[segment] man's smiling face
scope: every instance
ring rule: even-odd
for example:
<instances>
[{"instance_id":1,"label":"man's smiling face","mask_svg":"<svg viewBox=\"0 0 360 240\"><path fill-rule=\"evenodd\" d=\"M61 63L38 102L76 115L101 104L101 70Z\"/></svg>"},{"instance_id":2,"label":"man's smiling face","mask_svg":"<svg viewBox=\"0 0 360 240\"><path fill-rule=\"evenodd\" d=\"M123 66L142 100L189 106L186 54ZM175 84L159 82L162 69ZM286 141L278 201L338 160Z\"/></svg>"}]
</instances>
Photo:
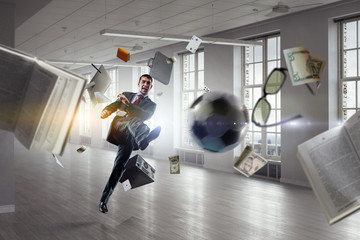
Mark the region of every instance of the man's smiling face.
<instances>
[{"instance_id":1,"label":"man's smiling face","mask_svg":"<svg viewBox=\"0 0 360 240\"><path fill-rule=\"evenodd\" d=\"M151 89L153 85L152 86L152 81L144 76L140 78L138 85L140 89L140 91L143 95L147 95L150 90Z\"/></svg>"}]
</instances>

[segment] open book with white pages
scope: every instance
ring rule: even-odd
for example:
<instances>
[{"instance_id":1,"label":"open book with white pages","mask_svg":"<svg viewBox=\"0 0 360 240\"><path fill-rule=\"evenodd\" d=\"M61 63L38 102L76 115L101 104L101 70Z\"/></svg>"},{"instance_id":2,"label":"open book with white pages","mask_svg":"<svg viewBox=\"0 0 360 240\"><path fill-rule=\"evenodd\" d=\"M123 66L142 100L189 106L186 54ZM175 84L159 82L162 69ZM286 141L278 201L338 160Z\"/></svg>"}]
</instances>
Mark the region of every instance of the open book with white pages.
<instances>
[{"instance_id":1,"label":"open book with white pages","mask_svg":"<svg viewBox=\"0 0 360 240\"><path fill-rule=\"evenodd\" d=\"M0 128L4 130L14 132L16 138L28 149L43 150L56 154L62 155L67 142L71 127L73 121L86 83L85 79L75 74L51 64L45 60L30 55L4 45L0 45Z\"/></svg>"},{"instance_id":2,"label":"open book with white pages","mask_svg":"<svg viewBox=\"0 0 360 240\"><path fill-rule=\"evenodd\" d=\"M329 224L333 224L347 217L360 209L360 111L351 116L343 125L328 130L299 145L297 156L304 170L314 192L327 218Z\"/></svg>"}]
</instances>

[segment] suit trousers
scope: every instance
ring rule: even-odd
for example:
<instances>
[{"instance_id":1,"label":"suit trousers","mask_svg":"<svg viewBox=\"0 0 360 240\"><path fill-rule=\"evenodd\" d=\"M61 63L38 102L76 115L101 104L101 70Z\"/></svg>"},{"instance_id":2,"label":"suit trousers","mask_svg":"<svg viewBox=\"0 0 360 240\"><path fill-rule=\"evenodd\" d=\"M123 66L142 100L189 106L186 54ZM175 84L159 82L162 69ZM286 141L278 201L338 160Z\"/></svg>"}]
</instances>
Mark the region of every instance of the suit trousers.
<instances>
[{"instance_id":1,"label":"suit trousers","mask_svg":"<svg viewBox=\"0 0 360 240\"><path fill-rule=\"evenodd\" d=\"M130 157L133 150L138 150L141 141L148 136L150 131L149 127L145 124L138 118L131 118L127 119L123 119L119 122L118 126L115 126L114 132L123 136L118 136L118 137L127 139L119 144L117 154L114 161L114 165L111 173L107 183L105 187L100 201L106 203L107 203L110 197L122 176L125 170L125 166Z\"/></svg>"}]
</instances>

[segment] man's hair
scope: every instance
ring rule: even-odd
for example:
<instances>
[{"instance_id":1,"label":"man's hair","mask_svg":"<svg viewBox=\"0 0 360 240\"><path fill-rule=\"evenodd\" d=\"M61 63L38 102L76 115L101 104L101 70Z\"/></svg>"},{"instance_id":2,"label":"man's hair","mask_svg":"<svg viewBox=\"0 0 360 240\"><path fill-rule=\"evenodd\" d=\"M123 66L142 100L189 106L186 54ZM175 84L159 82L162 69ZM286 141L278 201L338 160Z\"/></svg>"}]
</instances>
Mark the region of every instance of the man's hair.
<instances>
[{"instance_id":1,"label":"man's hair","mask_svg":"<svg viewBox=\"0 0 360 240\"><path fill-rule=\"evenodd\" d=\"M144 77L151 80L151 83L153 83L153 81L152 77L148 74L145 74L141 75L138 82L140 82L141 78Z\"/></svg>"}]
</instances>

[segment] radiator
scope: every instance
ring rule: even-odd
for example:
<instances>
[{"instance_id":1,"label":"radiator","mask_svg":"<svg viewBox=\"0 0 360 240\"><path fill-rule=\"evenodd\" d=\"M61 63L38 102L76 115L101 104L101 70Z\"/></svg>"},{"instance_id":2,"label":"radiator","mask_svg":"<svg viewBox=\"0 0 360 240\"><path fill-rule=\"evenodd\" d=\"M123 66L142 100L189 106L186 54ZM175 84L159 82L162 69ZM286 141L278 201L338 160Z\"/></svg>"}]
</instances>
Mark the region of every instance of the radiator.
<instances>
[{"instance_id":1,"label":"radiator","mask_svg":"<svg viewBox=\"0 0 360 240\"><path fill-rule=\"evenodd\" d=\"M268 178L276 180L280 180L281 176L281 163L279 162L272 162L268 161L268 163L262 168L255 173L254 176L256 176Z\"/></svg>"},{"instance_id":2,"label":"radiator","mask_svg":"<svg viewBox=\"0 0 360 240\"><path fill-rule=\"evenodd\" d=\"M80 135L80 144L85 145L91 145L91 137L87 136L84 136Z\"/></svg>"},{"instance_id":3,"label":"radiator","mask_svg":"<svg viewBox=\"0 0 360 240\"><path fill-rule=\"evenodd\" d=\"M198 165L203 166L204 164L204 153L201 151L193 150L189 149L185 149L177 148L176 151L177 151L177 155L179 155L180 162L183 162Z\"/></svg>"}]
</instances>

